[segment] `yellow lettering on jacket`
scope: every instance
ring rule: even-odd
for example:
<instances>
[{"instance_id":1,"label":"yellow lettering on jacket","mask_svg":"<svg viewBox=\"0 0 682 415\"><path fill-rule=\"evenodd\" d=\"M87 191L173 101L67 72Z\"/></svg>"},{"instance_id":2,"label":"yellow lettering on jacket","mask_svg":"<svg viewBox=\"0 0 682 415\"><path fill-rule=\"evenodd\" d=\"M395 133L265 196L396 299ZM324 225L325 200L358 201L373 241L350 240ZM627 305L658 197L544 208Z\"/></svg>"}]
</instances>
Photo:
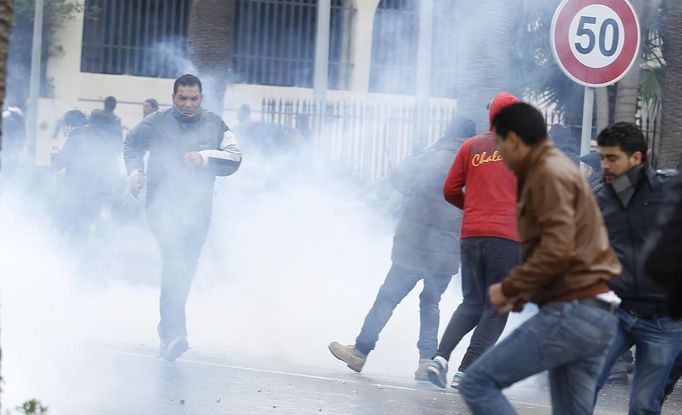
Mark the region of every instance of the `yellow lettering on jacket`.
<instances>
[{"instance_id":1,"label":"yellow lettering on jacket","mask_svg":"<svg viewBox=\"0 0 682 415\"><path fill-rule=\"evenodd\" d=\"M499 155L498 151L494 151L493 155L489 155L486 151L479 154L474 155L472 159L472 163L474 167L480 166L486 163L497 162L502 161L502 157Z\"/></svg>"}]
</instances>

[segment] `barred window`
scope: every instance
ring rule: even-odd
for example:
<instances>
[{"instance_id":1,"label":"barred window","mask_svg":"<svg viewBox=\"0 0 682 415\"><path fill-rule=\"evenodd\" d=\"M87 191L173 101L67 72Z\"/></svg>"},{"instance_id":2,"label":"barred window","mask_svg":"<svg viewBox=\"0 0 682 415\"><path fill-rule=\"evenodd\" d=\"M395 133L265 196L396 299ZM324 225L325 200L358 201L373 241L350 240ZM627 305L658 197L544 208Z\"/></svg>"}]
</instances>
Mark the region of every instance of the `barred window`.
<instances>
[{"instance_id":1,"label":"barred window","mask_svg":"<svg viewBox=\"0 0 682 415\"><path fill-rule=\"evenodd\" d=\"M84 21L81 66L81 71L108 74L124 74L151 77L162 77L171 78L177 76L182 69L181 65L185 55L185 44L191 0L86 0L86 13Z\"/></svg>"},{"instance_id":2,"label":"barred window","mask_svg":"<svg viewBox=\"0 0 682 415\"><path fill-rule=\"evenodd\" d=\"M186 42L191 0L86 0L87 13L84 20L81 71L111 74L124 74L153 77L176 77L181 70L186 54ZM311 87L313 82L317 11L317 0L234 0L234 13L232 69L235 82L241 83L286 86ZM349 0L332 0L329 69L329 88L346 90L349 86L351 64L351 39L354 10Z\"/></svg>"},{"instance_id":3,"label":"barred window","mask_svg":"<svg viewBox=\"0 0 682 415\"><path fill-rule=\"evenodd\" d=\"M317 10L317 0L235 0L235 16L234 49L232 63L237 82L254 84L286 86L311 87L313 83L314 69ZM349 85L351 62L351 31L354 12L349 0L332 0L329 67L329 87L333 89L347 89Z\"/></svg>"},{"instance_id":4,"label":"barred window","mask_svg":"<svg viewBox=\"0 0 682 415\"><path fill-rule=\"evenodd\" d=\"M419 2L415 0L381 0L375 17L372 47L372 55L370 81L370 90L374 92L412 94L416 93L416 78L418 51L419 23ZM432 25L431 83L431 96L455 97L455 69L456 49L454 28L455 2L451 0L435 0Z\"/></svg>"},{"instance_id":5,"label":"barred window","mask_svg":"<svg viewBox=\"0 0 682 415\"><path fill-rule=\"evenodd\" d=\"M370 82L370 90L374 92L415 94L416 85L416 71L419 19L418 2L414 0L381 0L376 12L373 31Z\"/></svg>"}]
</instances>

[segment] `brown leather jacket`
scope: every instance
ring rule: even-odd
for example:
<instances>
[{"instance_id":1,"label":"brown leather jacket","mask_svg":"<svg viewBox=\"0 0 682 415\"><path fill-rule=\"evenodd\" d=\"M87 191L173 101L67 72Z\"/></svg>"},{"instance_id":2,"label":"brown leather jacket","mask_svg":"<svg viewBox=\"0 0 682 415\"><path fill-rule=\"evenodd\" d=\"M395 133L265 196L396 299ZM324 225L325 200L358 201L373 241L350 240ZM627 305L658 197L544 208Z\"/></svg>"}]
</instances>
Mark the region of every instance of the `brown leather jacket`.
<instances>
[{"instance_id":1,"label":"brown leather jacket","mask_svg":"<svg viewBox=\"0 0 682 415\"><path fill-rule=\"evenodd\" d=\"M524 255L522 264L514 268L501 285L504 295L511 298L519 296L523 299L540 305L557 301L565 301L597 295L609 291L604 282L621 273L621 265L611 248L603 219L590 187L573 162L556 148L549 139L534 147L518 171L518 227Z\"/></svg>"}]
</instances>

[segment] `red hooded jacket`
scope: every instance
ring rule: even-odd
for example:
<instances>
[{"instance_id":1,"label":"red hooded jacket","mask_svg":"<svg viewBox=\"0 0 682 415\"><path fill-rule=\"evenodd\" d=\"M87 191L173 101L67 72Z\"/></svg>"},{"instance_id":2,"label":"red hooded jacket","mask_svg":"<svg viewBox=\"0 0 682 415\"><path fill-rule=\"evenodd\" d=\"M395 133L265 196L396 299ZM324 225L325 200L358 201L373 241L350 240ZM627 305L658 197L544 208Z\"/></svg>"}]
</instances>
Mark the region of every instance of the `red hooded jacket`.
<instances>
[{"instance_id":1,"label":"red hooded jacket","mask_svg":"<svg viewBox=\"0 0 682 415\"><path fill-rule=\"evenodd\" d=\"M444 195L446 200L463 211L462 238L475 237L497 237L519 241L516 224L516 197L517 181L515 176L505 165L495 148L494 134L492 130L492 120L499 111L509 105L520 101L509 93L500 93L492 100L489 113L490 131L466 140L460 149L450 170L444 185Z\"/></svg>"}]
</instances>

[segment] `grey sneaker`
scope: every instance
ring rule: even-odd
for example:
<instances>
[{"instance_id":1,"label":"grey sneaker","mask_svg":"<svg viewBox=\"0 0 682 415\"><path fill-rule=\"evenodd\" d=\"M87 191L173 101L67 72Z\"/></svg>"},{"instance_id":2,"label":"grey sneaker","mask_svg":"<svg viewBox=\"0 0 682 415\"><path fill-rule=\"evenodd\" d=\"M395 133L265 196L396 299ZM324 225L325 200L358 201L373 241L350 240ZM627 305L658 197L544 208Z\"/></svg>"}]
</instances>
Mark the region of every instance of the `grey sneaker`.
<instances>
[{"instance_id":1,"label":"grey sneaker","mask_svg":"<svg viewBox=\"0 0 682 415\"><path fill-rule=\"evenodd\" d=\"M183 338L178 338L166 342L162 342L160 349L160 353L163 358L168 361L174 361L189 349L187 340Z\"/></svg>"},{"instance_id":2,"label":"grey sneaker","mask_svg":"<svg viewBox=\"0 0 682 415\"><path fill-rule=\"evenodd\" d=\"M448 368L447 361L443 358L439 356L430 361L427 371L428 380L436 386L440 388L446 388L447 384L447 379L446 379Z\"/></svg>"},{"instance_id":3,"label":"grey sneaker","mask_svg":"<svg viewBox=\"0 0 682 415\"><path fill-rule=\"evenodd\" d=\"M366 361L367 355L360 352L351 345L343 345L337 342L332 342L328 347L333 356L346 363L349 368L354 371L360 373Z\"/></svg>"},{"instance_id":4,"label":"grey sneaker","mask_svg":"<svg viewBox=\"0 0 682 415\"><path fill-rule=\"evenodd\" d=\"M454 376L450 386L454 389L457 390L458 390L462 379L464 375L464 372L458 371Z\"/></svg>"},{"instance_id":5,"label":"grey sneaker","mask_svg":"<svg viewBox=\"0 0 682 415\"><path fill-rule=\"evenodd\" d=\"M418 368L415 373L415 380L418 381L427 382L429 381L428 376L428 368L430 365L432 361L429 359L420 359Z\"/></svg>"}]
</instances>

